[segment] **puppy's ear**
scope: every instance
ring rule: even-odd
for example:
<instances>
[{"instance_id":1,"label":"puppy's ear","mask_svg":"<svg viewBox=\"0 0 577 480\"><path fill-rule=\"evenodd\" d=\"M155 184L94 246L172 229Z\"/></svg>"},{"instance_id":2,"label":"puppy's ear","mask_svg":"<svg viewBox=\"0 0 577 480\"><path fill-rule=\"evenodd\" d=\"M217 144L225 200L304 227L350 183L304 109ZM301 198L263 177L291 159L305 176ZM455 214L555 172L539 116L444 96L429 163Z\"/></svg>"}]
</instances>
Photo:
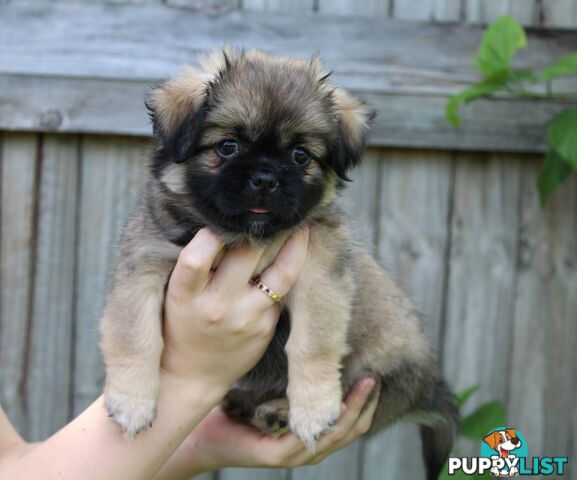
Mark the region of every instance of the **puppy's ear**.
<instances>
[{"instance_id":1,"label":"puppy's ear","mask_svg":"<svg viewBox=\"0 0 577 480\"><path fill-rule=\"evenodd\" d=\"M504 430L512 437L510 438L517 438L516 431L515 429L508 429Z\"/></svg>"},{"instance_id":2,"label":"puppy's ear","mask_svg":"<svg viewBox=\"0 0 577 480\"><path fill-rule=\"evenodd\" d=\"M497 444L499 443L500 439L498 432L493 432L483 438L484 442L488 444L492 450L493 449L494 449Z\"/></svg>"},{"instance_id":3,"label":"puppy's ear","mask_svg":"<svg viewBox=\"0 0 577 480\"><path fill-rule=\"evenodd\" d=\"M210 79L210 75L198 71L188 65L175 77L152 89L145 103L148 109L153 125L153 133L161 147L169 158L176 163L180 163L186 160L197 145L199 133L206 113L207 86Z\"/></svg>"},{"instance_id":4,"label":"puppy's ear","mask_svg":"<svg viewBox=\"0 0 577 480\"><path fill-rule=\"evenodd\" d=\"M374 111L360 101L352 97L344 91L338 88L333 91L333 99L338 117L339 121L339 144L332 158L332 167L340 178L344 180L349 180L347 172L359 163L365 146L370 124L375 115Z\"/></svg>"}]
</instances>

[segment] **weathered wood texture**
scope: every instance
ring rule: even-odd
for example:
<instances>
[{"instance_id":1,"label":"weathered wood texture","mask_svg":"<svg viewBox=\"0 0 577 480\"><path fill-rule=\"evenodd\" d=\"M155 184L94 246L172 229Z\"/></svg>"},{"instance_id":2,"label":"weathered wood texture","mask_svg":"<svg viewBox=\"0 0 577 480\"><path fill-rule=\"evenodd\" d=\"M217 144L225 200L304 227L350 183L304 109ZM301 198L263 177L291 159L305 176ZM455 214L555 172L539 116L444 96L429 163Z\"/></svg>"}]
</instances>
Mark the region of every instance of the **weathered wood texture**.
<instances>
[{"instance_id":1,"label":"weathered wood texture","mask_svg":"<svg viewBox=\"0 0 577 480\"><path fill-rule=\"evenodd\" d=\"M2 178L1 184L0 275L0 387L2 403L7 409L8 414L22 433L27 434L27 397L25 387L27 375L27 355L30 327L32 296L32 284L34 276L35 226L36 216L38 139L36 135L28 134L17 134L2 138L1 163Z\"/></svg>"},{"instance_id":2,"label":"weathered wood texture","mask_svg":"<svg viewBox=\"0 0 577 480\"><path fill-rule=\"evenodd\" d=\"M474 150L536 152L545 148L543 129L546 122L568 103L548 101L537 104L523 100L495 99L476 103L463 109L464 124L458 128L449 127L444 119L443 105L447 97L478 78L472 63L482 31L480 27L409 22L380 18L377 9L374 18L318 14L311 11L283 12L284 7L296 8L296 3L271 1L262 3L265 12L236 10L213 14L195 10L151 5L98 5L17 3L0 6L0 128L8 130L36 130L56 132L81 132L147 135L150 131L143 105L143 95L154 82L175 72L181 63L195 63L197 54L221 46L225 43L260 48L272 53L289 53L298 57L306 57L317 51L321 53L328 68L334 70L334 81L364 97L378 112L370 141L373 145ZM530 48L519 55L519 65L545 66L553 59L572 50L577 43L577 33L573 32L530 33ZM337 12L344 5L323 3L318 6L325 13ZM524 118L523 126L511 119ZM151 24L156 34L150 36Z\"/></svg>"},{"instance_id":3,"label":"weathered wood texture","mask_svg":"<svg viewBox=\"0 0 577 480\"><path fill-rule=\"evenodd\" d=\"M145 142L138 139L88 137L81 143L80 158L80 179L78 231L76 257L77 273L75 312L74 380L73 413L77 414L89 405L100 392L104 373L101 355L98 345L98 322L103 306L109 269L115 253L115 243L127 214L134 202L146 162L144 148Z\"/></svg>"},{"instance_id":4,"label":"weathered wood texture","mask_svg":"<svg viewBox=\"0 0 577 480\"><path fill-rule=\"evenodd\" d=\"M345 194L351 217L359 224L359 235L409 294L423 315L426 332L439 350L447 379L457 390L478 383L481 388L466 410L496 397L506 403L510 423L524 432L532 455L569 455L573 472L577 467L577 240L577 179L556 192L545 209L540 208L534 184L540 160L537 156L505 154L501 151L538 152L544 149L543 124L566 104L493 100L464 108L465 127L457 130L447 127L442 114L446 97L475 77L471 62L482 30L472 27L438 24L444 22L484 24L507 12L525 24L543 27L577 27L577 0L298 0L113 0L128 5L88 6L77 0L55 0L63 6L30 7L14 1L0 11L0 129L31 131L121 133L138 137L54 135L4 132L0 139L0 401L27 439L43 438L80 411L102 390L103 370L98 347L98 319L106 289L107 273L123 218L133 202L141 176L148 131L141 98L151 82L172 72L180 62L194 62L195 54L228 41L303 56L320 49L337 82L360 94L379 111L371 143L380 147L420 147L424 149L371 148ZM320 465L289 470L228 469L202 478L304 480L320 478L366 480L423 478L416 428L400 424L368 441L360 440ZM576 33L534 32L520 63L543 65L577 45ZM463 452L474 454L479 443L459 445ZM151 45L150 26L154 24L158 33ZM21 21L32 22L27 30L17 28ZM35 21L25 14L33 9L39 13ZM425 22L406 23L386 18Z\"/></svg>"},{"instance_id":5,"label":"weathered wood texture","mask_svg":"<svg viewBox=\"0 0 577 480\"><path fill-rule=\"evenodd\" d=\"M440 351L446 376L458 390L479 382L481 389L468 408L497 397L507 404L510 422L524 432L535 455L572 455L577 427L567 420L576 417L577 324L575 318L577 291L577 182L573 180L553 195L552 201L543 211L539 206L534 184L540 159L529 156L370 149L346 196L352 216L369 223L365 241L372 246L381 262L410 294L424 317L426 331ZM106 286L107 270L122 221L133 200L142 174L145 139L135 138L56 136L4 133L1 150L2 184L1 234L0 401L28 439L44 438L81 410L101 391L103 372L98 347L97 322ZM399 425L369 441L359 441L320 465L285 471L227 469L219 474L222 479L258 478L301 479L321 478L375 480L385 472L389 478L421 478L422 466L418 459L419 440L415 427ZM476 445L462 445L464 451L475 452Z\"/></svg>"}]
</instances>

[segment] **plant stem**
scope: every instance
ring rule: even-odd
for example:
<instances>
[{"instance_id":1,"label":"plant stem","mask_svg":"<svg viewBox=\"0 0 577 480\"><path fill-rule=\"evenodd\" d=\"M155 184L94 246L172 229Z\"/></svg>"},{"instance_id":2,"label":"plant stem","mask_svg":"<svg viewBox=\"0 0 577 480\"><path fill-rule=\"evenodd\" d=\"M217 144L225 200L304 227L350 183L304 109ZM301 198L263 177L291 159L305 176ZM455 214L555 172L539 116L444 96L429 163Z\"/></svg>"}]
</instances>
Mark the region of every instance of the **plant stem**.
<instances>
[{"instance_id":1,"label":"plant stem","mask_svg":"<svg viewBox=\"0 0 577 480\"><path fill-rule=\"evenodd\" d=\"M511 86L507 86L507 92L513 95L518 97L527 98L535 100L577 100L577 93L554 93L548 88L548 92L544 94L537 93L533 92L520 88L512 88Z\"/></svg>"}]
</instances>

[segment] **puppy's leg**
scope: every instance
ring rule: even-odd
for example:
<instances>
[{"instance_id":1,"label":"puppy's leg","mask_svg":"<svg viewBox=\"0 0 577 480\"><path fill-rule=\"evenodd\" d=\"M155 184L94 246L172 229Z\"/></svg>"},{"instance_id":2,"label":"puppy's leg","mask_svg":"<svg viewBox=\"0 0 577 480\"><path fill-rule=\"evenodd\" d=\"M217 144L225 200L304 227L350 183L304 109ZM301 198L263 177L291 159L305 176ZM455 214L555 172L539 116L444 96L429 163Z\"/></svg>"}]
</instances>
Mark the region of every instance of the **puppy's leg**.
<instances>
[{"instance_id":1,"label":"puppy's leg","mask_svg":"<svg viewBox=\"0 0 577 480\"><path fill-rule=\"evenodd\" d=\"M346 336L351 313L350 286L346 277L334 278L315 257L311 256L306 271L302 273L292 290L288 300L291 317L291 332L286 347L288 359L288 383L287 394L290 405L290 428L312 451L319 436L330 428L340 415L342 396L340 376L341 360L347 352Z\"/></svg>"},{"instance_id":2,"label":"puppy's leg","mask_svg":"<svg viewBox=\"0 0 577 480\"><path fill-rule=\"evenodd\" d=\"M130 438L150 425L155 416L156 399L158 394L160 360L163 347L161 325L164 290L168 270L161 268L152 268L145 273L136 272L128 278L124 278L116 282L111 292L102 322L102 348L106 365L105 404L111 418L121 426L126 435Z\"/></svg>"}]
</instances>

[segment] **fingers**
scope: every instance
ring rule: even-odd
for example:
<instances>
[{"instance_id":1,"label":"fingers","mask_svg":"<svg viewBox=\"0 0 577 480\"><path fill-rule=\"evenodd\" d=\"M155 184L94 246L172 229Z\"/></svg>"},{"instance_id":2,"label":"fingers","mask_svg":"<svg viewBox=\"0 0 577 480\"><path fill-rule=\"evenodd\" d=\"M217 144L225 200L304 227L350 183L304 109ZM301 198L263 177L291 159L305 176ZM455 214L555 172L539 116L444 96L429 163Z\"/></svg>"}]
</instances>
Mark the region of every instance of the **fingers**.
<instances>
[{"instance_id":1,"label":"fingers","mask_svg":"<svg viewBox=\"0 0 577 480\"><path fill-rule=\"evenodd\" d=\"M210 269L218 254L223 248L223 243L216 235L206 228L200 229L189 243L181 252L179 256L178 261L171 276L171 283L173 288L180 292L198 292L205 288L208 282Z\"/></svg>"},{"instance_id":2,"label":"fingers","mask_svg":"<svg viewBox=\"0 0 577 480\"><path fill-rule=\"evenodd\" d=\"M254 272L261 258L264 251L262 248L255 246L243 245L231 248L225 255L217 269L215 274L210 283L215 290L226 289L226 293L236 290L244 289L249 281L254 276Z\"/></svg>"},{"instance_id":3,"label":"fingers","mask_svg":"<svg viewBox=\"0 0 577 480\"><path fill-rule=\"evenodd\" d=\"M353 432L357 435L362 435L368 432L372 424L373 418L379 403L380 391L377 391L369 402L365 407L358 419L353 428Z\"/></svg>"},{"instance_id":4,"label":"fingers","mask_svg":"<svg viewBox=\"0 0 577 480\"><path fill-rule=\"evenodd\" d=\"M286 295L300 274L306 258L309 236L309 230L307 228L297 230L286 242L279 252L273 264L266 269L261 275L260 279L262 283L271 289L275 293L281 297ZM253 287L252 301L264 308L269 307L274 301L262 292L257 287Z\"/></svg>"}]
</instances>

